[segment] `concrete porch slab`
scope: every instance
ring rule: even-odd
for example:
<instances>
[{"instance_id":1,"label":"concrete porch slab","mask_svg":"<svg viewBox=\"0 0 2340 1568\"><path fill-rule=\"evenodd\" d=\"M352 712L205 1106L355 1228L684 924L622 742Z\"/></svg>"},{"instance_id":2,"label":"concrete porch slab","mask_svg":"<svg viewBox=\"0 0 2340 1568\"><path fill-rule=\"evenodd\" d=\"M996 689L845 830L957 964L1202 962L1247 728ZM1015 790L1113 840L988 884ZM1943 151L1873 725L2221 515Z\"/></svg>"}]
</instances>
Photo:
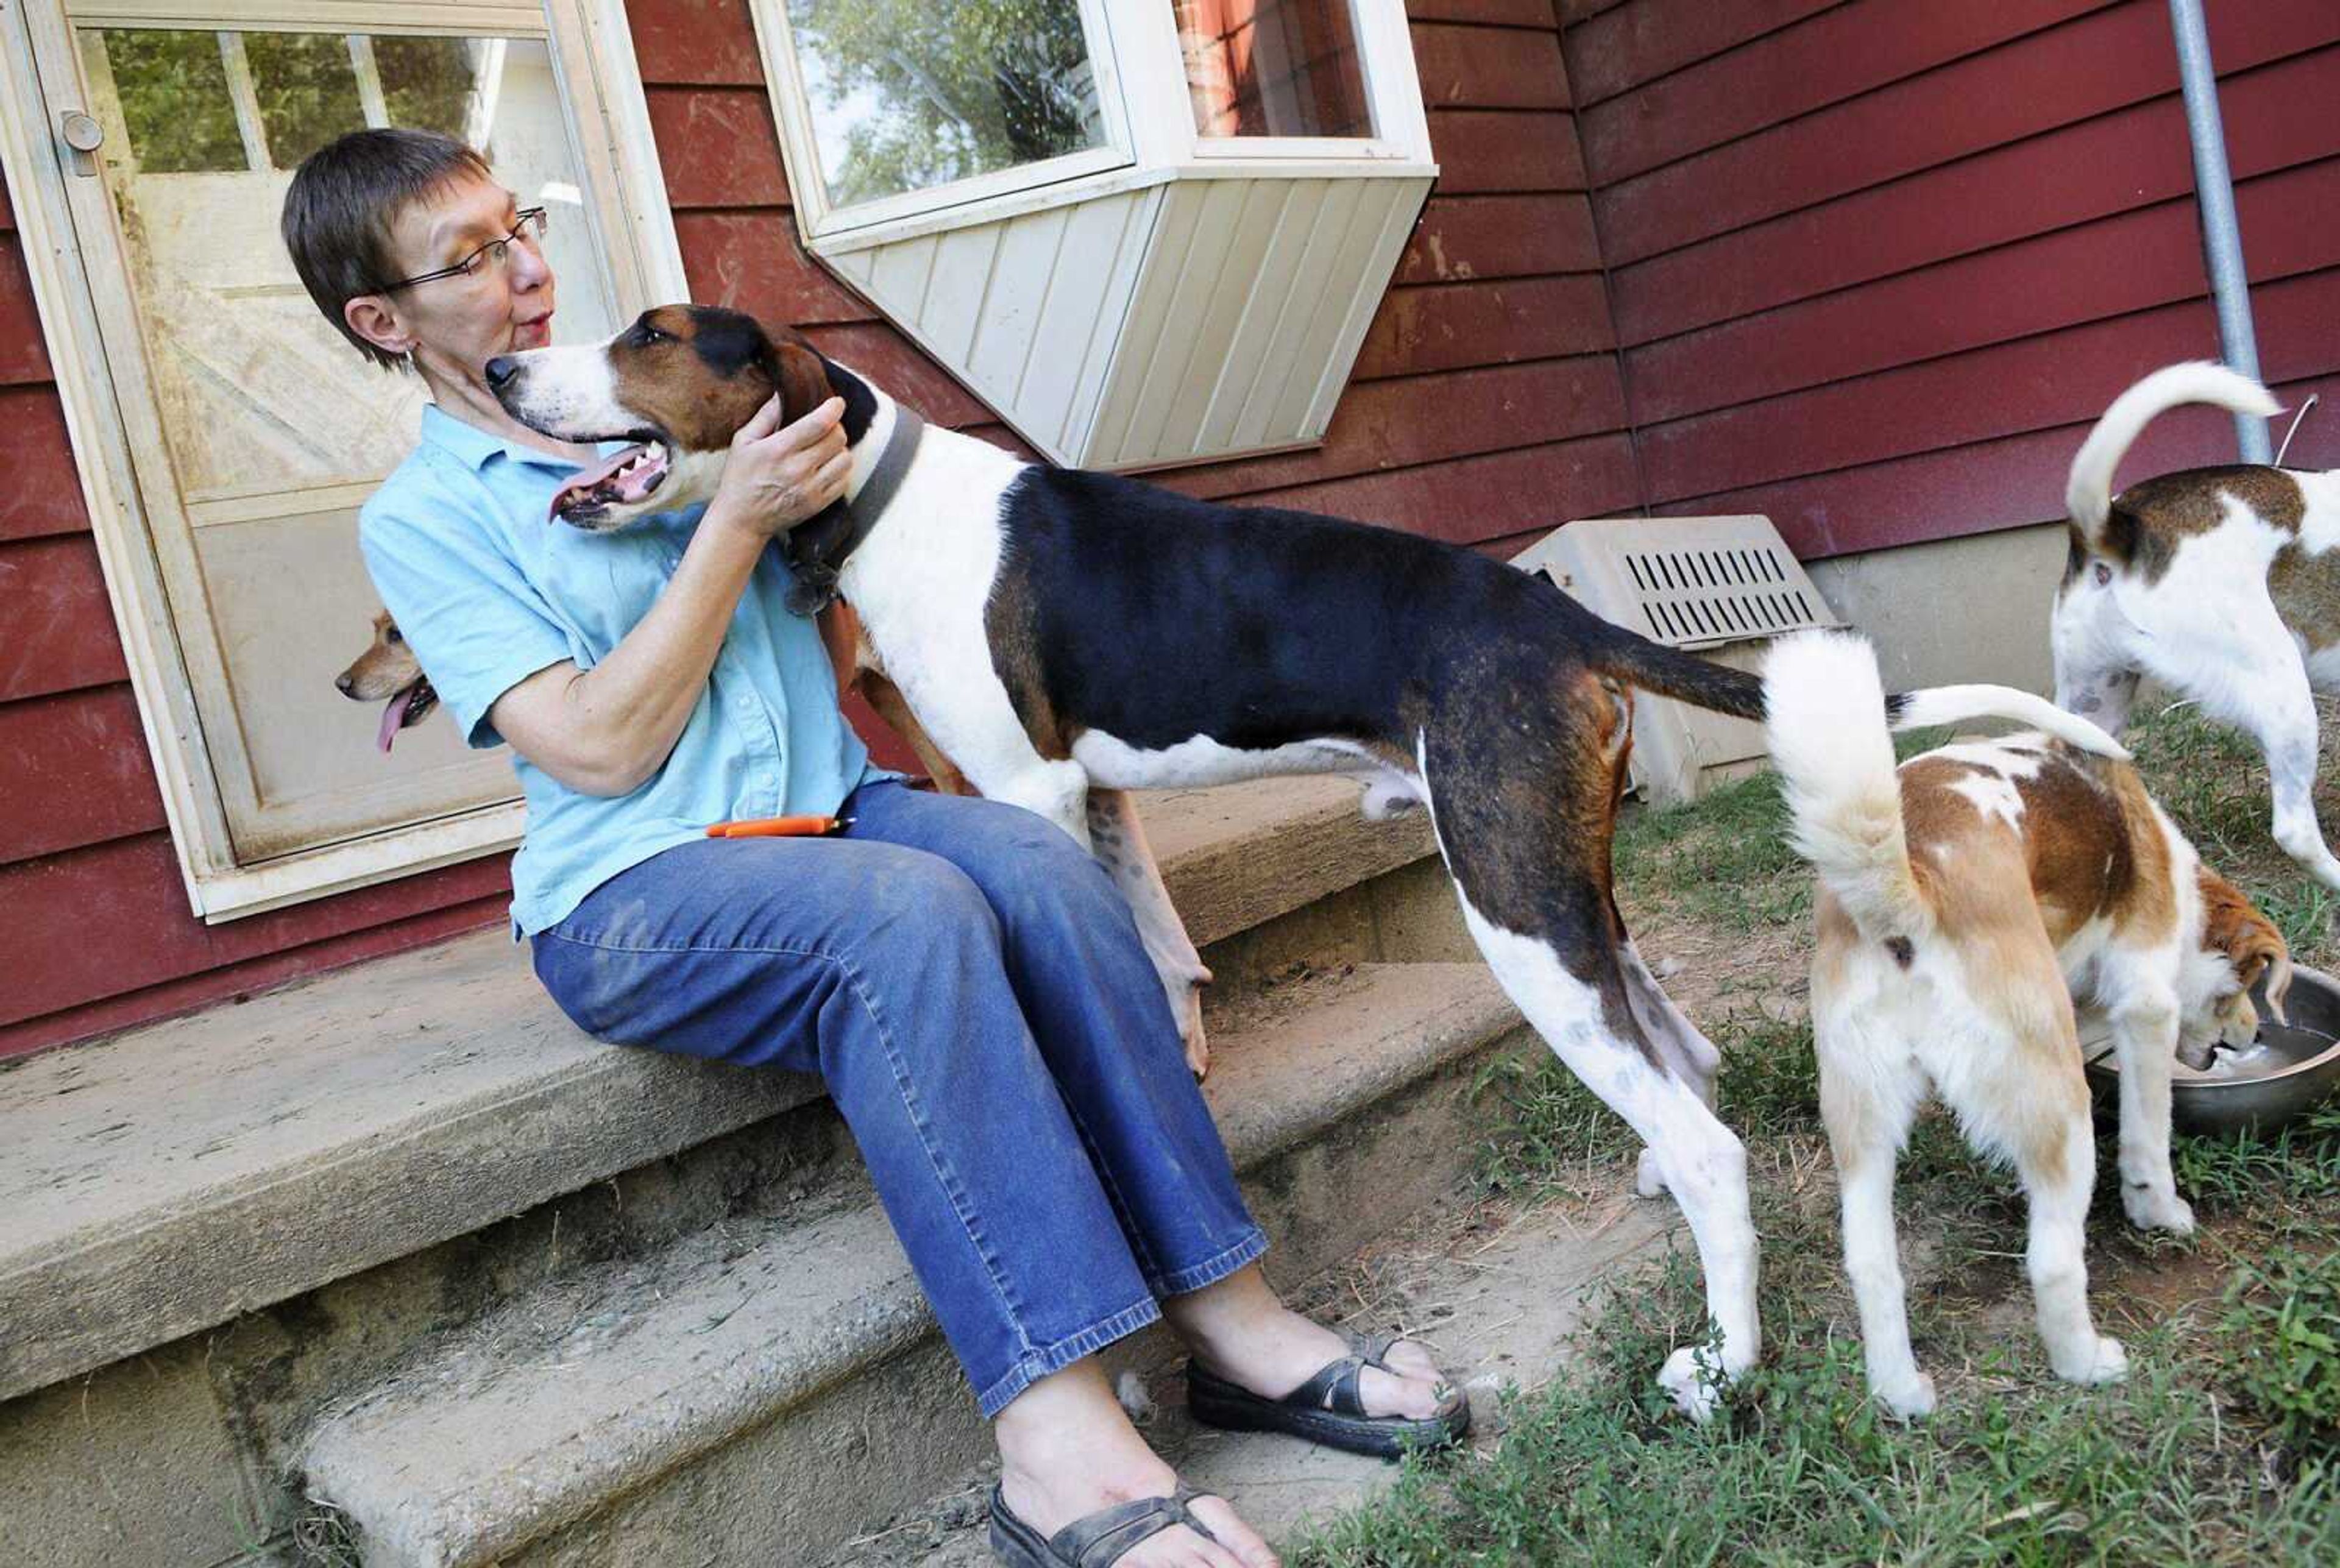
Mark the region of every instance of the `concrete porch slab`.
<instances>
[{"instance_id":1,"label":"concrete porch slab","mask_svg":"<svg viewBox=\"0 0 2340 1568\"><path fill-rule=\"evenodd\" d=\"M811 1082L600 1046L561 1018L528 973L525 950L491 930L0 1069L0 1348L2 1401L517 1214L536 1204L786 1110L818 1093ZM1199 943L1234 934L1432 853L1423 823L1363 824L1349 782L1307 778L1146 797L1141 806L1167 881Z\"/></svg>"}]
</instances>

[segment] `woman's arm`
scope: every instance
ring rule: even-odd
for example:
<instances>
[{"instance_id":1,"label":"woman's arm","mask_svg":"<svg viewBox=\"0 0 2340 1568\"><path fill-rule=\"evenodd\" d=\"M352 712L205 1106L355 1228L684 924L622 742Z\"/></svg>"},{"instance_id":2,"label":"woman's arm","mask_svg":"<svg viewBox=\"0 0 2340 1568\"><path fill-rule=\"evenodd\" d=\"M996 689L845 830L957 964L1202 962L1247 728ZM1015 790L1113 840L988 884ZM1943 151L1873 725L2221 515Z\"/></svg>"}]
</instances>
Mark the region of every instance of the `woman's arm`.
<instances>
[{"instance_id":1,"label":"woman's arm","mask_svg":"<svg viewBox=\"0 0 2340 1568\"><path fill-rule=\"evenodd\" d=\"M628 794L653 776L672 750L702 692L739 601L760 554L772 538L823 509L842 495L851 460L838 422L844 405L836 398L782 430L777 397L734 436L721 481L673 576L647 615L590 671L566 660L541 670L505 691L489 709L492 727L521 754L564 786L590 795Z\"/></svg>"}]
</instances>

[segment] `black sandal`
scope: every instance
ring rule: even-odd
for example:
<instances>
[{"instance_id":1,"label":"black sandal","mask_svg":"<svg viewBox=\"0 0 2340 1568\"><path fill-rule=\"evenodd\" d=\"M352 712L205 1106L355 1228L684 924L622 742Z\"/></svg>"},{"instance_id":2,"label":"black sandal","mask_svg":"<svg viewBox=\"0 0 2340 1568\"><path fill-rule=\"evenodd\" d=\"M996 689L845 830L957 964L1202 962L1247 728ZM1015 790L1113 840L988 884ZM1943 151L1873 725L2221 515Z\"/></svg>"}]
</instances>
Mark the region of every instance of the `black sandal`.
<instances>
[{"instance_id":1,"label":"black sandal","mask_svg":"<svg viewBox=\"0 0 2340 1568\"><path fill-rule=\"evenodd\" d=\"M1171 1496L1140 1499L1109 1507L1076 1520L1046 1539L1007 1508L1001 1487L995 1485L989 1502L991 1550L1008 1568L1108 1568L1137 1545L1165 1531L1182 1524L1215 1544L1223 1544L1186 1505L1201 1493L1182 1484Z\"/></svg>"},{"instance_id":2,"label":"black sandal","mask_svg":"<svg viewBox=\"0 0 2340 1568\"><path fill-rule=\"evenodd\" d=\"M1335 1449L1392 1460L1410 1450L1433 1450L1457 1443L1471 1428L1469 1400L1457 1389L1439 1414L1424 1419L1366 1414L1359 1391L1362 1370L1368 1366L1403 1377L1383 1359L1399 1336L1348 1337L1353 1353L1331 1362L1290 1394L1275 1400L1250 1392L1190 1361L1187 1371L1188 1411L1198 1423L1225 1430L1283 1433Z\"/></svg>"}]
</instances>

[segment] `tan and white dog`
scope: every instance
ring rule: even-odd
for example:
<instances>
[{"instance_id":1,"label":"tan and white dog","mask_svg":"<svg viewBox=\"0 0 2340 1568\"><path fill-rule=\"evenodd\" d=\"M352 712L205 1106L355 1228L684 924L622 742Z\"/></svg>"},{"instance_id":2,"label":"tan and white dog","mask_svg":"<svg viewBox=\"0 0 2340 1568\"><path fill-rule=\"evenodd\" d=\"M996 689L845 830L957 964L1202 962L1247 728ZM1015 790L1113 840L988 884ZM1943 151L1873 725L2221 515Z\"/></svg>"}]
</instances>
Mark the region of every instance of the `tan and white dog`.
<instances>
[{"instance_id":1,"label":"tan and white dog","mask_svg":"<svg viewBox=\"0 0 2340 1568\"><path fill-rule=\"evenodd\" d=\"M1810 990L1823 1111L1839 1178L1846 1265L1859 1306L1869 1384L1880 1402L1905 1418L1930 1412L1936 1393L1910 1351L1891 1201L1898 1155L1929 1090L1946 1102L1978 1150L2015 1166L2029 1200L2028 1265L2039 1331L2058 1375L2080 1383L2115 1382L2126 1372L2123 1347L2096 1332L2087 1305L2083 1229L2096 1157L2073 1001L2102 1007L2113 1027L2120 1072L2120 1173L2127 1216L2138 1227L2189 1233L2194 1216L2176 1190L2169 1160L2170 1077L2179 1052L2204 1060L2214 1043L2247 1044L2258 1028L2248 988L2264 977L2267 1001L2279 1018L2292 968L2282 935L2241 893L2207 867L2150 798L2131 765L2037 734L1941 748L1899 766L1876 706L1881 692L1873 651L1859 638L1815 633L1778 645L1766 666L1767 735L1792 817L1794 843L1818 871L1817 948Z\"/></svg>"},{"instance_id":2,"label":"tan and white dog","mask_svg":"<svg viewBox=\"0 0 2340 1568\"><path fill-rule=\"evenodd\" d=\"M2196 403L2266 418L2279 411L2265 387L2216 363L2183 363L2151 373L2115 400L2076 455L2067 487L2071 544L2051 623L2058 704L2120 734L2142 674L2148 674L2257 739L2271 770L2274 839L2324 885L2340 890L2340 861L2327 846L2312 799L2318 757L2318 720L2312 692L2340 689L2340 473L2243 465L2184 470L2140 481L2115 496L2110 489L2117 466L2145 427L2165 412Z\"/></svg>"}]
</instances>

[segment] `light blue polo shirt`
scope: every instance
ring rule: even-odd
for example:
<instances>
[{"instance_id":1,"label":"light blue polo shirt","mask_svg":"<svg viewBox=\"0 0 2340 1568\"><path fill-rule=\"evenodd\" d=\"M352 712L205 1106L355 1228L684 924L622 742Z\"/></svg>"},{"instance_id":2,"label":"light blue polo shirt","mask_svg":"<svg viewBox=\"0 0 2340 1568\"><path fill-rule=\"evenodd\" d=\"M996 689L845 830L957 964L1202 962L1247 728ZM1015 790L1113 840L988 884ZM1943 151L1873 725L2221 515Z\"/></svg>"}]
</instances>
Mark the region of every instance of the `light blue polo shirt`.
<instances>
[{"instance_id":1,"label":"light blue polo shirt","mask_svg":"<svg viewBox=\"0 0 2340 1568\"><path fill-rule=\"evenodd\" d=\"M672 575L703 506L652 517L625 531L594 535L547 518L550 498L579 466L481 431L430 404L423 412L420 444L361 509L360 544L381 598L473 748L501 743L486 715L497 698L529 675L566 660L590 670L644 617ZM776 549L767 549L740 600L708 682L668 760L651 779L625 797L600 798L571 790L513 752L527 807L526 839L512 863L512 920L530 936L560 922L600 883L667 849L699 838L717 820L834 812L856 784L879 774L838 707L833 670L813 622L785 609L790 577Z\"/></svg>"}]
</instances>

